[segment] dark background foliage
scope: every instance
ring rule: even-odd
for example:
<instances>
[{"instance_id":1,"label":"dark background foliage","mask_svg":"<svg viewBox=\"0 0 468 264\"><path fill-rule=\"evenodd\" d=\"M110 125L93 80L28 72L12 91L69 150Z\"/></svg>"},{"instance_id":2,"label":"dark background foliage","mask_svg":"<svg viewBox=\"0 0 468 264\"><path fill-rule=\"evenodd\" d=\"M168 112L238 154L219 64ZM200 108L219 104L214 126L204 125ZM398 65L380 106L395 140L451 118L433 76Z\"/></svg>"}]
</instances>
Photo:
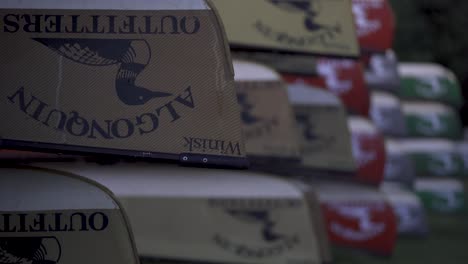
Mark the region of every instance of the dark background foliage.
<instances>
[{"instance_id":1,"label":"dark background foliage","mask_svg":"<svg viewBox=\"0 0 468 264\"><path fill-rule=\"evenodd\" d=\"M465 89L463 90L464 97L468 98L468 0L390 0L396 14L397 22L397 29L395 43L395 49L401 61L410 61L435 62L443 65L454 71ZM465 105L461 111L465 126L468 126L468 101L465 99Z\"/></svg>"}]
</instances>

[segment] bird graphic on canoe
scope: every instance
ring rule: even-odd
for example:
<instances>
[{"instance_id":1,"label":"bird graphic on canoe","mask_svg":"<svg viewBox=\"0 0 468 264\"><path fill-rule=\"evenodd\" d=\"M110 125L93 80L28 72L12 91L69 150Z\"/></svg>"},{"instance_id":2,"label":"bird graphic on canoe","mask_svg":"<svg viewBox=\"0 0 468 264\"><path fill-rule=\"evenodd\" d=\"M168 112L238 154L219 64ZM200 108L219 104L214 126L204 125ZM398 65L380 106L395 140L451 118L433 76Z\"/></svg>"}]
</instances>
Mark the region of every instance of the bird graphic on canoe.
<instances>
[{"instance_id":1,"label":"bird graphic on canoe","mask_svg":"<svg viewBox=\"0 0 468 264\"><path fill-rule=\"evenodd\" d=\"M265 211L261 211L253 210L249 211L243 210L228 210L228 213L234 217L245 222L254 223L259 223L263 224L261 233L263 239L267 242L275 242L285 237L284 236L276 233L273 229L275 224L270 218L269 212Z\"/></svg>"},{"instance_id":2,"label":"bird graphic on canoe","mask_svg":"<svg viewBox=\"0 0 468 264\"><path fill-rule=\"evenodd\" d=\"M320 1L314 0L266 0L284 10L291 12L301 12L305 13L306 17L304 21L304 24L307 30L312 31L318 31L324 29L333 30L339 32L339 27L332 28L320 24L315 21L320 12L321 6Z\"/></svg>"},{"instance_id":3,"label":"bird graphic on canoe","mask_svg":"<svg viewBox=\"0 0 468 264\"><path fill-rule=\"evenodd\" d=\"M328 135L321 133L317 132L316 124L314 124L309 115L310 114L305 114L297 113L296 118L297 122L302 130L302 134L304 139L306 140L308 145L307 152L312 151L319 151L330 147L336 141L334 135Z\"/></svg>"},{"instance_id":4,"label":"bird graphic on canoe","mask_svg":"<svg viewBox=\"0 0 468 264\"><path fill-rule=\"evenodd\" d=\"M145 68L148 65L151 58L151 50L149 45L145 40L117 39L81 39L73 38L69 39L61 38L34 38L33 40L37 41L60 55L68 59L78 63L90 66L107 66L121 64L117 74L115 84L117 96L124 104L133 106L138 105L143 105L152 99L171 96L173 94L152 90L138 86L135 83L138 76Z\"/></svg>"},{"instance_id":5,"label":"bird graphic on canoe","mask_svg":"<svg viewBox=\"0 0 468 264\"><path fill-rule=\"evenodd\" d=\"M241 117L244 124L248 125L252 125L260 121L260 118L257 117L252 114L252 109L255 107L249 102L248 95L245 93L240 93L240 91L237 95L239 105L241 106Z\"/></svg>"},{"instance_id":6,"label":"bird graphic on canoe","mask_svg":"<svg viewBox=\"0 0 468 264\"><path fill-rule=\"evenodd\" d=\"M313 1L291 0L268 0L273 4L283 9L294 12L300 11L306 13L306 18L304 23L307 29L312 31L321 30L322 26L314 22L314 20L318 14L317 10L318 6L317 1Z\"/></svg>"},{"instance_id":7,"label":"bird graphic on canoe","mask_svg":"<svg viewBox=\"0 0 468 264\"><path fill-rule=\"evenodd\" d=\"M0 264L56 264L60 258L60 247L55 238L27 237L28 238L18 237L14 237L10 238L0 238ZM47 249L46 244L57 249L53 252L52 248ZM50 259L53 254L55 259L55 260Z\"/></svg>"}]
</instances>

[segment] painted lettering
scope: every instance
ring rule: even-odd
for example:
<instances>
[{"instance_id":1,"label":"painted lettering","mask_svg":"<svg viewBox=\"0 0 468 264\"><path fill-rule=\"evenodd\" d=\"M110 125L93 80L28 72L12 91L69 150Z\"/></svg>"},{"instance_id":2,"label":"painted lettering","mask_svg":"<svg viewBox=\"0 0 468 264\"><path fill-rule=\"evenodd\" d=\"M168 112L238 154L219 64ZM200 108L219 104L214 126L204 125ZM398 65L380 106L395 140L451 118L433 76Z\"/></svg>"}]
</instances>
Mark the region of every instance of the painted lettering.
<instances>
[{"instance_id":1,"label":"painted lettering","mask_svg":"<svg viewBox=\"0 0 468 264\"><path fill-rule=\"evenodd\" d=\"M5 16L4 16L3 20L4 28L4 32L11 33L16 33L20 29L19 20L19 15L15 14L9 14Z\"/></svg>"},{"instance_id":2,"label":"painted lettering","mask_svg":"<svg viewBox=\"0 0 468 264\"><path fill-rule=\"evenodd\" d=\"M6 213L0 214L0 233L6 233L49 232L86 232L91 231L96 232L106 230L109 226L110 221L108 216L102 212L85 213L83 212L76 212L70 215L66 215L60 212L55 212L53 213L20 213L16 214L12 213Z\"/></svg>"},{"instance_id":3,"label":"painted lettering","mask_svg":"<svg viewBox=\"0 0 468 264\"><path fill-rule=\"evenodd\" d=\"M190 86L172 100L157 109L153 112L143 113L132 118L121 118L114 120L108 120L100 121L84 117L77 111L72 111L69 113L53 108L49 105L33 95L30 95L26 92L24 87L20 87L11 95L6 98L10 103L18 106L19 110L47 127L78 137L86 137L90 139L104 139L108 140L129 138L137 135L142 136L156 132L161 124L160 120L170 120L171 123L181 119L185 110L195 108L195 102ZM212 149L217 148L224 149L223 142L210 142L196 139L196 148L201 148ZM233 151L237 151L237 147L233 145ZM192 142L189 147L192 148Z\"/></svg>"},{"instance_id":4,"label":"painted lettering","mask_svg":"<svg viewBox=\"0 0 468 264\"><path fill-rule=\"evenodd\" d=\"M10 33L16 33L20 31L28 33L55 33L84 34L125 34L123 35L136 34L150 35L157 34L170 34L175 35L186 34L190 35L198 33L201 30L202 24L198 16L180 16L166 15L161 17L154 15L137 16L133 15L120 16L112 15L73 15L51 14L5 14L1 20L3 23L3 32Z\"/></svg>"}]
</instances>

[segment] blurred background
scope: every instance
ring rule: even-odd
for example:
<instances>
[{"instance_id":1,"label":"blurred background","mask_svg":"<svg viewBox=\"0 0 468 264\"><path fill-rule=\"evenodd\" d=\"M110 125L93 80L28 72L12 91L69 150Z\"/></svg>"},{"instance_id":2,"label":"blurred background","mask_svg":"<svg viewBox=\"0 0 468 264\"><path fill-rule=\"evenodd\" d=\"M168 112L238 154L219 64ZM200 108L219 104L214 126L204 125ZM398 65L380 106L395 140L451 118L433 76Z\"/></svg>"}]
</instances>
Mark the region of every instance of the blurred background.
<instances>
[{"instance_id":1,"label":"blurred background","mask_svg":"<svg viewBox=\"0 0 468 264\"><path fill-rule=\"evenodd\" d=\"M395 37L394 48L398 55L401 61L436 62L450 69L456 74L462 85L464 98L468 97L467 86L468 88L468 66L467 62L468 46L468 36L467 32L468 18L468 1L458 0L413 0L409 1L401 0L390 0L396 16L397 22L396 39ZM461 110L461 117L465 126L468 126L468 105L466 99Z\"/></svg>"},{"instance_id":2,"label":"blurred background","mask_svg":"<svg viewBox=\"0 0 468 264\"><path fill-rule=\"evenodd\" d=\"M263 169L288 179L301 180L301 186L314 195L309 202L325 212L318 230L327 231L333 257L332 263L324 257L323 263L345 264L354 263L388 263L413 264L468 263L468 133L463 131L468 125L468 34L468 1L454 0L390 0L396 19L396 31L393 46L393 17L386 0L353 0L356 24L363 27L359 38L363 53L359 60L344 59L336 54L331 54L290 57L267 45L256 51L258 43L248 40L243 46L230 38L232 52L238 60L234 65L238 98L242 110L243 130L260 136L246 141L247 155ZM301 25L312 31L328 26L314 23L313 17L320 13L311 0L271 0L257 2L259 7L266 6L275 12L299 14ZM277 138L274 133L256 133L264 130L264 120L276 120L271 110L280 106L272 98L285 100L281 109L291 120L284 122L291 130ZM227 32L237 32L239 16L232 9L234 0L213 0L219 5ZM236 220L264 221L267 226L265 233L276 224L267 219L269 212L262 207L260 213L249 208L246 213L228 213ZM272 152L278 142L284 143L293 150L289 154ZM242 243L251 243L251 229L245 229L246 239L242 238ZM284 263L308 264L323 262L289 260ZM261 242L268 244L276 239L263 234ZM331 227L337 222L345 226L332 234ZM322 244L320 250L328 249L319 236L326 234L311 235ZM314 70L301 64L302 60L315 63ZM309 181L305 176L321 179L328 183ZM271 162L271 158L288 160L284 164ZM265 69L274 79L262 79ZM222 263L203 259L196 263ZM254 10L252 17L256 20L261 11ZM180 186L194 184L184 180L180 180ZM15 153L14 159L27 160L29 156L19 157ZM388 20L376 27L375 20ZM372 227L386 225L382 232ZM376 3L385 3L384 7L372 7ZM296 124L300 132L296 141ZM304 169L308 175L301 175L302 171L294 169ZM249 259L247 263L264 263ZM184 168L187 175L191 174L190 168ZM249 64L238 59L253 60ZM286 63L292 57L299 60ZM380 213L386 210L394 216ZM253 160L255 156L268 159ZM172 258L180 258L177 251ZM280 20L280 26L289 24ZM212 198L212 193L206 193L206 197ZM379 13L379 8L389 12ZM289 159L298 160L293 165ZM156 217L168 217L163 213ZM178 228L174 232L186 232ZM6 157L13 154L3 152ZM201 175L194 174L195 180ZM230 260L224 263L237 263Z\"/></svg>"}]
</instances>

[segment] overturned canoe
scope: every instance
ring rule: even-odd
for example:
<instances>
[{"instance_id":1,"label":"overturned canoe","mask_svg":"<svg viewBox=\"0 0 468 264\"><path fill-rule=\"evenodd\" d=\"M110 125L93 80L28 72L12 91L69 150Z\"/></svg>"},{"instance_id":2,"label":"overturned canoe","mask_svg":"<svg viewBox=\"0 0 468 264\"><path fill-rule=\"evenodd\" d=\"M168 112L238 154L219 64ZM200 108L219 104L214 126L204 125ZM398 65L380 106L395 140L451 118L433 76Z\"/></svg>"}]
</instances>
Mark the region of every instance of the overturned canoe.
<instances>
[{"instance_id":1,"label":"overturned canoe","mask_svg":"<svg viewBox=\"0 0 468 264\"><path fill-rule=\"evenodd\" d=\"M423 236L428 234L429 230L426 213L421 199L414 193L395 183L384 183L381 187L382 192L384 192L394 211L398 221L398 233L402 235L417 236Z\"/></svg>"},{"instance_id":2,"label":"overturned canoe","mask_svg":"<svg viewBox=\"0 0 468 264\"><path fill-rule=\"evenodd\" d=\"M235 75L235 79L238 101L241 108L241 115L247 155L252 166L262 165L266 166L277 167L284 163L293 162L300 162L299 140L296 131L296 125L292 108L288 96L287 86L278 73L272 69L261 64L243 60L233 60Z\"/></svg>"},{"instance_id":3,"label":"overturned canoe","mask_svg":"<svg viewBox=\"0 0 468 264\"><path fill-rule=\"evenodd\" d=\"M108 166L80 163L42 163L34 166L53 168L57 170L77 173L100 183L114 192L126 210L131 224L138 251L143 258L216 263L287 263L292 259L321 263L322 251L311 208L317 205L309 205L309 199L305 199L303 192L293 184L271 175L245 171L187 168L139 163L133 164L119 164Z\"/></svg>"},{"instance_id":4,"label":"overturned canoe","mask_svg":"<svg viewBox=\"0 0 468 264\"><path fill-rule=\"evenodd\" d=\"M304 54L314 54L357 57L359 51L350 2L345 0L325 1L320 2L308 0L304 1L250 0L240 0L236 1L224 0L212 0L219 12L225 26L230 44L233 48L282 51Z\"/></svg>"},{"instance_id":5,"label":"overturned canoe","mask_svg":"<svg viewBox=\"0 0 468 264\"><path fill-rule=\"evenodd\" d=\"M386 199L385 195L374 188L349 183L327 182L317 182L312 185L317 192L323 208L326 220L328 234L331 242L335 245L354 249L363 250L375 254L387 256L391 255L395 247L397 234L397 227L396 218L393 209Z\"/></svg>"},{"instance_id":6,"label":"overturned canoe","mask_svg":"<svg viewBox=\"0 0 468 264\"><path fill-rule=\"evenodd\" d=\"M444 177L454 177L463 175L463 162L457 151L455 143L451 141L440 139L408 139L401 141L401 147L403 151L409 155L416 176L421 177L433 176Z\"/></svg>"},{"instance_id":7,"label":"overturned canoe","mask_svg":"<svg viewBox=\"0 0 468 264\"><path fill-rule=\"evenodd\" d=\"M358 166L357 178L364 182L373 184L378 186L384 180L384 174L386 157L385 144L385 140L383 136L374 125L371 121L365 118L354 116L348 118L349 128L351 132L353 156Z\"/></svg>"},{"instance_id":8,"label":"overturned canoe","mask_svg":"<svg viewBox=\"0 0 468 264\"><path fill-rule=\"evenodd\" d=\"M415 189L427 209L432 212L445 213L450 213L459 212L465 210L465 197L466 197L463 183L457 180L451 179L418 179L415 184Z\"/></svg>"},{"instance_id":9,"label":"overturned canoe","mask_svg":"<svg viewBox=\"0 0 468 264\"><path fill-rule=\"evenodd\" d=\"M413 164L411 160L411 156L407 153L399 140L390 139L386 138L385 142L386 158L384 176L384 180L390 182L394 182L402 184L406 186L412 186L415 178Z\"/></svg>"},{"instance_id":10,"label":"overturned canoe","mask_svg":"<svg viewBox=\"0 0 468 264\"><path fill-rule=\"evenodd\" d=\"M69 173L52 170L16 166L16 167L0 167L0 258L2 263L87 263L94 264L110 262L124 264L138 264L139 262L130 227L123 209L112 193L107 189L93 181Z\"/></svg>"},{"instance_id":11,"label":"overturned canoe","mask_svg":"<svg viewBox=\"0 0 468 264\"><path fill-rule=\"evenodd\" d=\"M364 69L362 63L358 61L349 59L323 58L319 58L317 61L317 71L318 75L324 78L326 85L322 88L325 88L340 98L349 112L359 115L368 116L370 105L370 94L364 79ZM300 80L302 76L298 76L296 81ZM316 86L321 88L321 86Z\"/></svg>"},{"instance_id":12,"label":"overturned canoe","mask_svg":"<svg viewBox=\"0 0 468 264\"><path fill-rule=\"evenodd\" d=\"M401 103L398 97L386 92L374 91L371 95L371 116L374 123L383 134L387 136L391 136L398 137L406 135L406 124L405 119L403 115Z\"/></svg>"},{"instance_id":13,"label":"overturned canoe","mask_svg":"<svg viewBox=\"0 0 468 264\"><path fill-rule=\"evenodd\" d=\"M356 168L352 152L351 138L347 122L347 118L346 111L339 98L328 91L298 82L294 84L290 84L288 89L289 93L289 97L294 108L296 119L299 127L298 134L299 132L302 156L302 163L300 167L294 169L298 175L304 175L332 177L336 176L345 179L355 179L354 173Z\"/></svg>"},{"instance_id":14,"label":"overturned canoe","mask_svg":"<svg viewBox=\"0 0 468 264\"><path fill-rule=\"evenodd\" d=\"M227 42L220 19L210 3L202 0L122 1L110 1L99 3L93 1L69 2L51 0L38 4L35 0L20 1L1 1L0 6L0 18L8 23L1 30L0 57L3 62L0 66L0 71L5 72L0 78L2 85L0 110L4 113L0 129L1 147L16 148L28 148L49 151L107 154L176 160L187 163L240 166L246 166L245 153L234 83L234 76Z\"/></svg>"},{"instance_id":15,"label":"overturned canoe","mask_svg":"<svg viewBox=\"0 0 468 264\"><path fill-rule=\"evenodd\" d=\"M405 117L408 135L409 137L432 138L443 138L455 140L462 139L463 135L462 122L458 113L454 111L454 109L448 106L439 103L431 102L423 102L415 103L407 102L402 105L403 113Z\"/></svg>"},{"instance_id":16,"label":"overturned canoe","mask_svg":"<svg viewBox=\"0 0 468 264\"><path fill-rule=\"evenodd\" d=\"M400 86L400 75L398 69L398 58L393 50L388 50L383 53L370 54L363 57L364 64L366 69L365 76L366 82L368 87L373 90L378 90L390 92L394 93L398 93Z\"/></svg>"},{"instance_id":17,"label":"overturned canoe","mask_svg":"<svg viewBox=\"0 0 468 264\"><path fill-rule=\"evenodd\" d=\"M395 35L395 16L388 0L352 0L353 8L353 12L355 19L359 41L362 50L367 53L384 52L393 47L393 42Z\"/></svg>"},{"instance_id":18,"label":"overturned canoe","mask_svg":"<svg viewBox=\"0 0 468 264\"><path fill-rule=\"evenodd\" d=\"M401 82L401 87L399 90L399 96L402 98L412 100L421 100L436 101L450 105L457 108L461 106L462 102L461 88L459 82L454 74L449 70L440 65L427 63L400 63L399 70L402 79Z\"/></svg>"}]
</instances>

